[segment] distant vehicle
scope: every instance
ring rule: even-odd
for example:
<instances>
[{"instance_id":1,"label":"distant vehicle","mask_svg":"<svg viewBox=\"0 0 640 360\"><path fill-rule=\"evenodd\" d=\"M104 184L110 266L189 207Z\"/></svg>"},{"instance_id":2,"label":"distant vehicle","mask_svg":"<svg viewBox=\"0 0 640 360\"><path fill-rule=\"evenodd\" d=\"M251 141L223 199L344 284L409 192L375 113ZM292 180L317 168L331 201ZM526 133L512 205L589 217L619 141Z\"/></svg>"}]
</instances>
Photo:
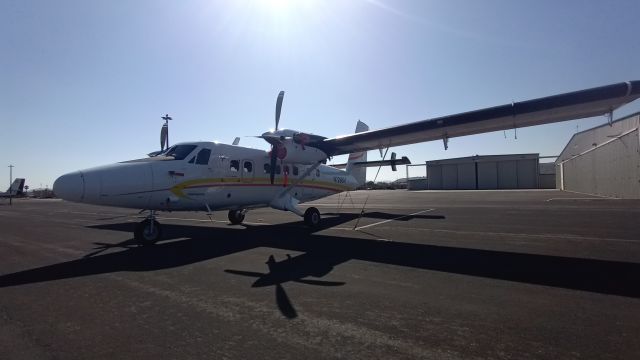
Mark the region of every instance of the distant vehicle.
<instances>
[{"instance_id":1,"label":"distant vehicle","mask_svg":"<svg viewBox=\"0 0 640 360\"><path fill-rule=\"evenodd\" d=\"M613 110L640 97L640 81L632 81L499 106L370 131L367 125L359 121L354 134L329 138L299 131L278 128L284 92L280 92L276 101L275 129L258 136L271 144L271 151L266 151L239 146L208 142L194 142L180 143L164 150L166 132L161 132L161 150L151 153L149 157L65 174L56 180L53 188L56 195L64 200L94 204L149 210L149 216L135 227L134 236L141 243L153 243L161 237L161 226L156 220L156 211L199 211L228 210L228 219L233 224L241 224L248 209L266 207L292 212L302 217L310 227L319 226L321 213L314 206L303 211L297 204L356 189L365 184L366 166L394 166L401 161L393 159L380 162L366 162L367 151L442 139L447 150L449 138L474 134L543 124L608 114L612 116ZM345 171L324 164L332 156L350 154ZM167 114L163 119L171 120Z\"/></svg>"},{"instance_id":2,"label":"distant vehicle","mask_svg":"<svg viewBox=\"0 0 640 360\"><path fill-rule=\"evenodd\" d=\"M6 192L0 192L0 198L16 197L20 197L24 196L24 189L25 179L23 178L16 178Z\"/></svg>"}]
</instances>

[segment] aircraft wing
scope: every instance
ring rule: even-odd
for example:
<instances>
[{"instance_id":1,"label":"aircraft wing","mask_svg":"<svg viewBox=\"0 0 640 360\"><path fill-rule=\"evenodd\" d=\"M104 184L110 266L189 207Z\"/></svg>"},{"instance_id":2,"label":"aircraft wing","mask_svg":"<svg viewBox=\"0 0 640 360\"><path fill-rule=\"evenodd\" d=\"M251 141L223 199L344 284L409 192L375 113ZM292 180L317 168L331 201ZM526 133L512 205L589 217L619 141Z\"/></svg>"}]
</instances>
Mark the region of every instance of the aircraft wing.
<instances>
[{"instance_id":1,"label":"aircraft wing","mask_svg":"<svg viewBox=\"0 0 640 360\"><path fill-rule=\"evenodd\" d=\"M390 127L322 140L309 145L320 149L330 156L345 154L363 151L444 139L446 148L447 139L455 137L571 120L607 114L615 109L640 97L640 81L630 81L578 91L493 107Z\"/></svg>"}]
</instances>

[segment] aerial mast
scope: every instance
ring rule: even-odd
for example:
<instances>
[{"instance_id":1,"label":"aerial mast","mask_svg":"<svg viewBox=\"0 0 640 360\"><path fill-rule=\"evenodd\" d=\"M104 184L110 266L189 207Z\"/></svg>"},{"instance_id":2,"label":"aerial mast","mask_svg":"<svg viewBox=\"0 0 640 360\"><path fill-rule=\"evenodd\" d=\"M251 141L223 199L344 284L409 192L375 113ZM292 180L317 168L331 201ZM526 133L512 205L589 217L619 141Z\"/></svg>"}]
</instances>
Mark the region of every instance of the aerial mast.
<instances>
[{"instance_id":1,"label":"aerial mast","mask_svg":"<svg viewBox=\"0 0 640 360\"><path fill-rule=\"evenodd\" d=\"M9 193L9 205L12 205L12 181L13 183L12 174L12 170L14 166L11 163L8 167L10 168L10 172Z\"/></svg>"}]
</instances>

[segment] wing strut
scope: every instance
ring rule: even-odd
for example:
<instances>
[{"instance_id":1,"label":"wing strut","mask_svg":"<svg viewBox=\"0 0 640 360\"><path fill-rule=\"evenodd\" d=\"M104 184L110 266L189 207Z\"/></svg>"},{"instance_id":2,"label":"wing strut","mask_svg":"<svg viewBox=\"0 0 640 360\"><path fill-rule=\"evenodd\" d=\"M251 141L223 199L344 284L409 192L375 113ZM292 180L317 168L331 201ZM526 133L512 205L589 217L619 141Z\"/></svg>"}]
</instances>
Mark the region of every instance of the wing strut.
<instances>
[{"instance_id":1,"label":"wing strut","mask_svg":"<svg viewBox=\"0 0 640 360\"><path fill-rule=\"evenodd\" d=\"M358 218L355 225L354 224L353 230L356 230L358 226L359 222L364 214L365 210L370 194L371 193L369 193L366 198ZM374 178L373 182L375 183L376 180L382 167L382 165L380 165ZM388 146L385 151L383 156L382 161L384 161L388 152L389 148Z\"/></svg>"}]
</instances>

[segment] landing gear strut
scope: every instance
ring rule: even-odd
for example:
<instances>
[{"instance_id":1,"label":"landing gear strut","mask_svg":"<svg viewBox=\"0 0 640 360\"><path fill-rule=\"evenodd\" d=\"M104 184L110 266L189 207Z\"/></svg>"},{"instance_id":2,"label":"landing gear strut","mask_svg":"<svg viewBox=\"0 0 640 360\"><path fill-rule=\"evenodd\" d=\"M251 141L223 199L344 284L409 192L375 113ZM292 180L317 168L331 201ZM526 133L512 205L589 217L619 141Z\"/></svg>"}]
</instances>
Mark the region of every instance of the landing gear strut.
<instances>
[{"instance_id":1,"label":"landing gear strut","mask_svg":"<svg viewBox=\"0 0 640 360\"><path fill-rule=\"evenodd\" d=\"M160 224L156 221L155 216L155 211L152 209L146 219L136 225L134 232L134 237L137 242L141 245L152 245L156 243L161 237L162 233Z\"/></svg>"},{"instance_id":2,"label":"landing gear strut","mask_svg":"<svg viewBox=\"0 0 640 360\"><path fill-rule=\"evenodd\" d=\"M242 223L243 222L245 217L246 211L245 209L241 209L239 210L229 210L228 214L228 218L231 224L237 225Z\"/></svg>"}]
</instances>

